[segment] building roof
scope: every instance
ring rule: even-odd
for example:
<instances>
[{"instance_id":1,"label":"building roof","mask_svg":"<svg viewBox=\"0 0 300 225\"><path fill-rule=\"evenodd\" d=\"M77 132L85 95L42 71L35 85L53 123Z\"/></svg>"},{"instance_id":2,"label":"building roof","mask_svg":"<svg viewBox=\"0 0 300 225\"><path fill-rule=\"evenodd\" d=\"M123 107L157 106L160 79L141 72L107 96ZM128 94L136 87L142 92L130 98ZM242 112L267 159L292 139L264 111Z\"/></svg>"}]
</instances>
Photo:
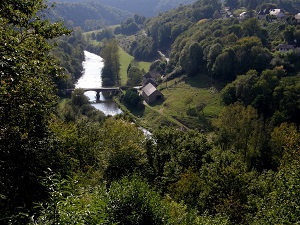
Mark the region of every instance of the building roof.
<instances>
[{"instance_id":1,"label":"building roof","mask_svg":"<svg viewBox=\"0 0 300 225\"><path fill-rule=\"evenodd\" d=\"M285 16L285 15L281 9L271 9L269 14L272 15L279 17L281 17Z\"/></svg>"},{"instance_id":2,"label":"building roof","mask_svg":"<svg viewBox=\"0 0 300 225\"><path fill-rule=\"evenodd\" d=\"M157 90L155 86L154 86L150 83L148 83L144 88L143 86L142 91L148 96L149 96L155 92Z\"/></svg>"},{"instance_id":3,"label":"building roof","mask_svg":"<svg viewBox=\"0 0 300 225\"><path fill-rule=\"evenodd\" d=\"M247 12L242 12L242 14L241 12L239 16L241 17L247 15Z\"/></svg>"},{"instance_id":4,"label":"building roof","mask_svg":"<svg viewBox=\"0 0 300 225\"><path fill-rule=\"evenodd\" d=\"M284 44L280 44L279 43L278 48L290 49L294 49L294 45Z\"/></svg>"}]
</instances>

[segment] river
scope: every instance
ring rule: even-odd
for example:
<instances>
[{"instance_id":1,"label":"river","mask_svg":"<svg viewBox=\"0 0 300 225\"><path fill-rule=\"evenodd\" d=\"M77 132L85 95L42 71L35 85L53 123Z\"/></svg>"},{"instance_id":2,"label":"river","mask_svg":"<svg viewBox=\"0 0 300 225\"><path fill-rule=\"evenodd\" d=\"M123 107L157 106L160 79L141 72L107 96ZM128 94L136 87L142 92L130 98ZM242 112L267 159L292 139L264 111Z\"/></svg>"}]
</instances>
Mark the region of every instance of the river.
<instances>
[{"instance_id":1,"label":"river","mask_svg":"<svg viewBox=\"0 0 300 225\"><path fill-rule=\"evenodd\" d=\"M102 82L101 71L104 65L103 59L99 56L95 54L91 53L87 51L84 51L85 60L84 60L82 64L83 66L83 74L80 79L79 79L75 85L76 88L97 88L102 87ZM92 106L101 111L106 115L110 115L115 116L113 115L121 114L122 112L111 98L105 98L101 92L100 95L100 102L96 102L96 92L90 91L85 93L85 94L90 100Z\"/></svg>"}]
</instances>

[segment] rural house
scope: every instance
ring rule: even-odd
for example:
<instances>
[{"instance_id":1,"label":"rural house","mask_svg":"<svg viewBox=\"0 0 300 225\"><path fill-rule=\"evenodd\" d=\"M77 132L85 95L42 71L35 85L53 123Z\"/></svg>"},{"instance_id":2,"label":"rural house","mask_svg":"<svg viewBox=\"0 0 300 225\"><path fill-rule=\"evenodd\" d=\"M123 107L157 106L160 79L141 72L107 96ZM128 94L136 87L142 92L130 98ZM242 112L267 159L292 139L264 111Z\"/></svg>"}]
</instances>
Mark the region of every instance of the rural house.
<instances>
[{"instance_id":1,"label":"rural house","mask_svg":"<svg viewBox=\"0 0 300 225\"><path fill-rule=\"evenodd\" d=\"M162 100L163 98L163 94L159 91L157 90L155 86L154 86L150 83L149 83L144 87L142 89L142 95L144 99L146 102L146 103L150 104L156 102L158 100Z\"/></svg>"},{"instance_id":2,"label":"rural house","mask_svg":"<svg viewBox=\"0 0 300 225\"><path fill-rule=\"evenodd\" d=\"M294 50L295 49L294 45L285 44L282 44L278 45L278 50L283 53L289 51L290 50Z\"/></svg>"},{"instance_id":3,"label":"rural house","mask_svg":"<svg viewBox=\"0 0 300 225\"><path fill-rule=\"evenodd\" d=\"M285 15L283 11L284 10L278 9L271 9L269 13L270 15L275 16L278 20L282 20L285 19L286 16Z\"/></svg>"}]
</instances>

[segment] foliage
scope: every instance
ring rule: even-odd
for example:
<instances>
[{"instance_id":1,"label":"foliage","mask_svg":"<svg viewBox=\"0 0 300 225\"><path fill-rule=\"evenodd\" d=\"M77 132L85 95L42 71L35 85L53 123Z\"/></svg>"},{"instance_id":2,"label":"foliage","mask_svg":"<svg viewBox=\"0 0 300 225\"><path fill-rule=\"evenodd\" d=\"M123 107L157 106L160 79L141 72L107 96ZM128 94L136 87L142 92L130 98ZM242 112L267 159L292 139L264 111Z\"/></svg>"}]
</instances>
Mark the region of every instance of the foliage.
<instances>
[{"instance_id":1,"label":"foliage","mask_svg":"<svg viewBox=\"0 0 300 225\"><path fill-rule=\"evenodd\" d=\"M250 196L252 191L251 188L253 182L256 182L255 172L250 171L248 172L246 163L242 162L243 156L236 152L228 150L224 151L220 151L219 149L214 149L208 153L205 157L206 162L204 164L199 173L199 183L202 184L198 186L198 195L194 196L196 199L198 209L202 212L207 211L211 214L220 213L228 216L231 222L236 223L243 223L246 217L245 215L252 209L248 205L248 196Z\"/></svg>"},{"instance_id":2,"label":"foliage","mask_svg":"<svg viewBox=\"0 0 300 225\"><path fill-rule=\"evenodd\" d=\"M140 29L140 26L139 28L138 24L142 24L144 22L145 18L140 17L142 16L135 15L135 17L133 18L128 18L125 22L124 20L121 24L120 30L121 28L121 33L124 34L129 35L137 33Z\"/></svg>"},{"instance_id":3,"label":"foliage","mask_svg":"<svg viewBox=\"0 0 300 225\"><path fill-rule=\"evenodd\" d=\"M107 216L105 213L105 207L106 203L103 197L105 194L105 190L102 186L90 187L83 187L77 179L72 178L64 179L58 174L53 174L52 171L44 178L43 183L48 190L49 196L46 202L39 202L36 207L39 211L36 218L34 215L30 224L46 225L55 224L102 224L107 221Z\"/></svg>"},{"instance_id":4,"label":"foliage","mask_svg":"<svg viewBox=\"0 0 300 225\"><path fill-rule=\"evenodd\" d=\"M110 7L109 4L105 5L100 3L96 1L82 2L75 1L67 2L59 0L61 1L56 1L55 7L51 9L47 17L54 21L59 20L64 20L68 28L79 27L85 31L96 30L104 27L108 25L117 24L134 14L117 8ZM48 4L52 4L53 0Z\"/></svg>"},{"instance_id":5,"label":"foliage","mask_svg":"<svg viewBox=\"0 0 300 225\"><path fill-rule=\"evenodd\" d=\"M158 50L157 45L151 38L144 35L138 35L137 39L136 40L132 42L129 52L132 56L133 55L136 60L146 60L144 61L150 60L154 58L158 55L157 50Z\"/></svg>"},{"instance_id":6,"label":"foliage","mask_svg":"<svg viewBox=\"0 0 300 225\"><path fill-rule=\"evenodd\" d=\"M63 79L55 80L55 84L56 83L59 90L65 89L69 89L73 88L76 80L81 76L83 68L82 67L82 62L84 59L84 55L82 50L88 48L88 43L84 39L80 29L78 28L73 30L73 32L68 36L62 36L52 41L55 46L51 51L51 55L59 59L59 65L65 69L65 75Z\"/></svg>"},{"instance_id":7,"label":"foliage","mask_svg":"<svg viewBox=\"0 0 300 225\"><path fill-rule=\"evenodd\" d=\"M104 66L102 69L102 73L101 73L103 81L103 86L109 86L118 85L120 81L119 75L120 69L119 55L118 54L119 49L116 40L112 39L105 44L105 45L101 52L101 56L103 57L104 61Z\"/></svg>"},{"instance_id":8,"label":"foliage","mask_svg":"<svg viewBox=\"0 0 300 225\"><path fill-rule=\"evenodd\" d=\"M240 101L246 106L251 105L257 109L258 113L262 115L266 118L271 118L275 126L283 122L294 122L298 124L299 120L296 116L299 112L299 105L296 99L299 94L299 85L296 81L300 78L296 77L285 77L285 72L280 66L272 70L264 70L259 77L256 71L248 71L247 75L238 76L235 81L227 85L222 91L222 99L225 104L231 104Z\"/></svg>"},{"instance_id":9,"label":"foliage","mask_svg":"<svg viewBox=\"0 0 300 225\"><path fill-rule=\"evenodd\" d=\"M236 104L230 105L223 110L219 117L218 129L219 127L218 136L218 142L222 145L224 149L232 148L236 151L240 153L243 157L244 162L250 162L251 160L259 155L265 143L265 135L263 131L264 127L262 120L260 120L258 115L256 111L253 107L249 106L245 107L237 102Z\"/></svg>"},{"instance_id":10,"label":"foliage","mask_svg":"<svg viewBox=\"0 0 300 225\"><path fill-rule=\"evenodd\" d=\"M148 225L157 224L167 224L168 216L167 212L167 208L161 199L158 193L154 190L144 181L137 177L129 178L126 177L121 180L117 182L113 182L110 187L108 194L108 203L106 209L109 219L108 224L118 224L127 225L134 224L134 225L141 224L150 224Z\"/></svg>"},{"instance_id":11,"label":"foliage","mask_svg":"<svg viewBox=\"0 0 300 225\"><path fill-rule=\"evenodd\" d=\"M280 169L274 178L273 183L274 183L274 187L270 193L262 198L261 204L259 205L258 212L252 224L260 224L268 222L273 224L276 223L288 223L292 224L299 221L300 212L297 206L299 203L299 159L300 141L299 131L297 131L293 125L287 129L287 124L284 124L278 128L286 131L280 135L284 136L281 140L283 148L283 157L281 162ZM276 131L274 131L274 137Z\"/></svg>"},{"instance_id":12,"label":"foliage","mask_svg":"<svg viewBox=\"0 0 300 225\"><path fill-rule=\"evenodd\" d=\"M125 103L125 105L129 107L130 108L143 108L142 101L143 101L142 97L138 94L136 90L129 90L131 89L127 90L125 94L122 98L121 100Z\"/></svg>"},{"instance_id":13,"label":"foliage","mask_svg":"<svg viewBox=\"0 0 300 225\"><path fill-rule=\"evenodd\" d=\"M272 51L277 48L278 44L286 42L291 44L295 44L298 36L297 29L297 25L285 25L280 23L276 25L271 22L267 22L253 18L242 21L235 18L229 18L225 20L218 19L208 20L201 20L195 23L191 17L180 18L180 15L175 15L173 11L151 20L147 23L149 36L151 36L160 49L171 48L170 59L168 66L168 71L174 71L182 68L181 72L192 76L205 73L213 76L215 79L230 82L234 80L237 75L244 74L252 69L256 70L260 73L266 69L272 69L276 66L283 66L287 72L295 72L295 67L299 67L295 60L300 56L291 51L286 54L279 54L274 58ZM167 36L171 38L168 43L159 44L160 42L158 27L166 26L171 23L169 18L180 19L186 23L193 21L193 25L179 31L174 40L170 34L163 34L163 41Z\"/></svg>"},{"instance_id":14,"label":"foliage","mask_svg":"<svg viewBox=\"0 0 300 225\"><path fill-rule=\"evenodd\" d=\"M48 54L51 47L47 40L69 33L64 29L60 23L51 23L41 17L39 11L45 9L46 7L41 0L35 1L23 1L17 2L9 0L1 3L0 10L1 14L0 21L0 59L1 63L0 74L1 79L0 96L0 148L1 154L0 165L1 169L0 176L0 184L1 196L6 196L1 201L0 205L1 209L1 218L4 218L3 223L8 223L9 215L3 215L12 213L17 214L21 210L31 210L32 202L44 196L45 191L38 182L38 177L52 162L47 160L51 152L51 148L48 130L49 118L53 112L57 99L55 95L56 91L53 80L59 78L62 74L62 70L58 67L55 59Z\"/></svg>"},{"instance_id":15,"label":"foliage","mask_svg":"<svg viewBox=\"0 0 300 225\"><path fill-rule=\"evenodd\" d=\"M108 39L114 38L113 31L111 29L107 28L103 29L102 28L101 32L96 33L98 34L93 33L91 34L94 34L94 39L95 39L100 42L101 41L104 39L110 40Z\"/></svg>"},{"instance_id":16,"label":"foliage","mask_svg":"<svg viewBox=\"0 0 300 225\"><path fill-rule=\"evenodd\" d=\"M59 109L58 107L57 113L58 117L64 121L67 122L75 121L83 116L89 118L89 120L94 121L100 121L104 119L104 114L90 105L88 97L84 96L84 91L81 89L76 89L72 92L71 99L65 100L64 105L63 103Z\"/></svg>"},{"instance_id":17,"label":"foliage","mask_svg":"<svg viewBox=\"0 0 300 225\"><path fill-rule=\"evenodd\" d=\"M143 133L132 124L128 122L121 120L116 120L112 118L105 121L101 130L101 134L98 137L101 142L98 147L96 157L100 160L100 164L102 168L105 178L107 182L111 182L124 176L132 174L135 172L139 172L143 173L147 172L147 161L146 152L143 147L143 143L144 139Z\"/></svg>"},{"instance_id":18,"label":"foliage","mask_svg":"<svg viewBox=\"0 0 300 225\"><path fill-rule=\"evenodd\" d=\"M177 181L181 177L179 176L189 168L196 170L202 167L202 163L201 159L206 152L211 148L207 141L203 135L196 131L189 131L185 132L171 129L165 127L156 131L153 135L148 141L146 146L149 163L153 173L154 182L160 185L164 186Z\"/></svg>"},{"instance_id":19,"label":"foliage","mask_svg":"<svg viewBox=\"0 0 300 225\"><path fill-rule=\"evenodd\" d=\"M132 86L130 87L139 86L141 85L143 75L146 73L145 71L141 70L137 67L133 66L132 67L130 63L130 69L129 67L127 75L128 79L127 82L127 86Z\"/></svg>"},{"instance_id":20,"label":"foliage","mask_svg":"<svg viewBox=\"0 0 300 225\"><path fill-rule=\"evenodd\" d=\"M82 51L86 46L80 29L76 29L71 36L64 36L54 41L61 50L55 49L49 57L53 38L67 32L58 24L42 20L36 13L44 7L42 1L22 1L18 4L9 0L0 5L1 16L0 21L0 74L1 78L0 93L0 190L1 224L124 224L274 224L295 223L299 221L299 109L299 55L295 52L280 53L275 50L279 43L290 42L299 38L298 26L288 19L286 23L256 20L250 10L250 18L242 21L233 18L221 20L220 1L200 0L189 6L182 6L151 19L136 15L123 22L123 28L130 32L143 28L132 43L130 52L140 58L158 57L158 49L167 52L171 49L170 61L155 60L149 68L167 76L167 80L159 88L167 98L163 104L136 110L136 103L141 101L136 92L127 90L123 98L143 119L136 120L140 124L150 123L156 128L148 137L124 115L106 118L89 104L83 90L75 90L70 99L62 101L56 109L56 91L53 79L59 78L62 72L53 56L61 58L63 66L73 75L67 83L56 83L67 88L76 74ZM103 81L115 85L119 84L119 48L115 40L103 40L102 54L107 67L103 71ZM243 0L224 2L234 7L246 6L250 9L269 7L286 5L293 6L288 0L270 3ZM142 72L134 62L126 61L124 69L128 67L129 85L139 84ZM220 109L218 90L221 81L230 82L221 93L225 106L218 119L213 120L214 131L207 117L216 117ZM208 137L197 131L186 128L180 122L203 131L213 131ZM175 117L184 131L168 127ZM97 21L86 21L85 25L89 28L100 25ZM104 28L102 35L107 37L112 34ZM44 174L49 167L54 172ZM69 63L70 57L78 59ZM186 76L179 77L183 72Z\"/></svg>"}]
</instances>

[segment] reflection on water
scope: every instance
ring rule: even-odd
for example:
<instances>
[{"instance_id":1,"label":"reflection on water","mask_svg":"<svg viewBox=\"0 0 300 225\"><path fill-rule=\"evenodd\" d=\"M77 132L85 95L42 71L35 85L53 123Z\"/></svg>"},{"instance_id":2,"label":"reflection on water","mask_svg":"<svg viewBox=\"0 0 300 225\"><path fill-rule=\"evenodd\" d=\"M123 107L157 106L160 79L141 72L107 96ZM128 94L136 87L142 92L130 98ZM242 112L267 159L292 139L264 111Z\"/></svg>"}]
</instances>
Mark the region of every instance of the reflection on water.
<instances>
[{"instance_id":1,"label":"reflection on water","mask_svg":"<svg viewBox=\"0 0 300 225\"><path fill-rule=\"evenodd\" d=\"M83 65L83 69L84 69L82 77L80 78L76 84L76 88L98 88L102 86L101 71L104 65L103 59L99 56L95 54L91 53L87 51L84 51L85 59L86 60L82 63ZM96 102L96 92L90 91L89 91L84 94L90 99L92 105L97 109L101 111L106 115L114 115L121 114L122 112L118 107L113 101L113 100L109 98L105 98L101 92L100 95L100 102Z\"/></svg>"}]
</instances>

